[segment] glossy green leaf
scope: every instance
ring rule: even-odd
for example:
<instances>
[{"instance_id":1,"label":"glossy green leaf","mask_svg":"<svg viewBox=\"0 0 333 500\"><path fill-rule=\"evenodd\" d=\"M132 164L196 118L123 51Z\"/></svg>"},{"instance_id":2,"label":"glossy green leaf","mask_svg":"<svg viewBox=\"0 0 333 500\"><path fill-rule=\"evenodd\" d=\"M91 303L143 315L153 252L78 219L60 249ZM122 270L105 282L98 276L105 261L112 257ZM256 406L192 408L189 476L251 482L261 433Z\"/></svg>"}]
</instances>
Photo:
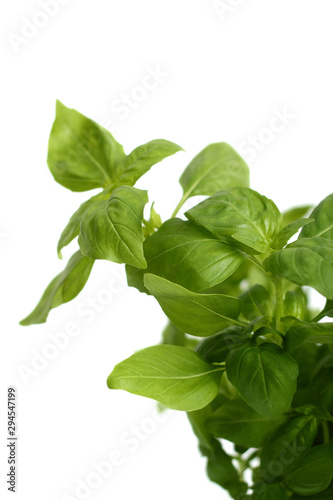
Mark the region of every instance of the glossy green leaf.
<instances>
[{"instance_id":1,"label":"glossy green leaf","mask_svg":"<svg viewBox=\"0 0 333 500\"><path fill-rule=\"evenodd\" d=\"M305 317L307 309L307 298L302 288L298 288L294 290L287 290L283 299L283 316L292 316L299 319L303 320Z\"/></svg>"},{"instance_id":2,"label":"glossy green leaf","mask_svg":"<svg viewBox=\"0 0 333 500\"><path fill-rule=\"evenodd\" d=\"M238 249L217 240L212 234L190 222L174 218L165 222L159 230L145 240L144 245L144 253L147 263L147 269L143 271L136 268L127 267L128 284L137 288L143 292L147 292L143 284L143 277L145 273L155 274L195 292L199 292L209 288L225 280L237 269L245 258Z\"/></svg>"},{"instance_id":3,"label":"glossy green leaf","mask_svg":"<svg viewBox=\"0 0 333 500\"><path fill-rule=\"evenodd\" d=\"M235 186L249 186L249 171L245 162L232 147L225 143L215 143L208 146L199 153L189 164L181 176L179 181L183 189L185 199L197 195L211 195L220 190L224 189L228 189Z\"/></svg>"},{"instance_id":4,"label":"glossy green leaf","mask_svg":"<svg viewBox=\"0 0 333 500\"><path fill-rule=\"evenodd\" d=\"M67 265L63 271L53 279L46 289L35 309L24 319L19 324L26 326L33 324L45 323L50 310L72 300L78 295L85 285L89 277L94 262L95 261L85 256L78 250L70 259Z\"/></svg>"},{"instance_id":5,"label":"glossy green leaf","mask_svg":"<svg viewBox=\"0 0 333 500\"><path fill-rule=\"evenodd\" d=\"M254 285L248 290L239 296L242 301L242 315L247 319L251 321L260 316L265 316L269 317L273 316L273 305L269 294L264 286L260 285Z\"/></svg>"},{"instance_id":6,"label":"glossy green leaf","mask_svg":"<svg viewBox=\"0 0 333 500\"><path fill-rule=\"evenodd\" d=\"M300 495L313 495L325 490L330 484L333 478L333 441L329 444L316 446L312 448L299 457L298 461L294 468L284 479L285 485L292 491Z\"/></svg>"},{"instance_id":7,"label":"glossy green leaf","mask_svg":"<svg viewBox=\"0 0 333 500\"><path fill-rule=\"evenodd\" d=\"M114 190L108 201L102 200L95 204L93 210L89 210L81 222L79 240L78 240L82 253L94 259L104 259L119 263L127 263L142 268L146 267L146 262L143 253L143 242L142 223L144 206L148 201L147 192L128 186L123 186Z\"/></svg>"},{"instance_id":8,"label":"glossy green leaf","mask_svg":"<svg viewBox=\"0 0 333 500\"><path fill-rule=\"evenodd\" d=\"M312 414L303 416L303 415L288 420L276 433L272 439L265 442L260 456L261 462L261 476L265 478L274 473L279 476L285 475L290 469L302 452L303 453L311 446L316 435L318 426L316 418Z\"/></svg>"},{"instance_id":9,"label":"glossy green leaf","mask_svg":"<svg viewBox=\"0 0 333 500\"><path fill-rule=\"evenodd\" d=\"M323 323L310 323L300 322L293 325L287 332L285 336L285 348L289 353L293 353L296 350L300 348L303 344L310 343L316 343L333 344L333 322Z\"/></svg>"},{"instance_id":10,"label":"glossy green leaf","mask_svg":"<svg viewBox=\"0 0 333 500\"><path fill-rule=\"evenodd\" d=\"M161 161L167 157L183 150L180 146L169 141L161 139L151 141L136 148L117 165L118 174L116 180L117 185L128 185L133 186L139 178L143 175L155 164Z\"/></svg>"},{"instance_id":11,"label":"glossy green leaf","mask_svg":"<svg viewBox=\"0 0 333 500\"><path fill-rule=\"evenodd\" d=\"M243 328L238 326L230 326L221 332L206 338L197 345L195 350L202 358L211 363L216 362L223 362L232 349L248 340L248 337L243 332Z\"/></svg>"},{"instance_id":12,"label":"glossy green leaf","mask_svg":"<svg viewBox=\"0 0 333 500\"><path fill-rule=\"evenodd\" d=\"M95 207L98 206L98 202L102 200L107 200L109 196L107 193L103 192L95 196L94 196L82 204L80 206L78 210L73 214L64 230L61 235L58 243L57 250L59 258L62 258L61 250L66 246L74 239L79 235L81 222L85 214L94 210Z\"/></svg>"},{"instance_id":13,"label":"glossy green leaf","mask_svg":"<svg viewBox=\"0 0 333 500\"><path fill-rule=\"evenodd\" d=\"M236 187L226 191L222 191L207 199L188 211L185 215L190 219L207 229L218 238L231 238L234 245L241 244L251 249L257 253L264 253L270 250L275 236L280 229L282 217L278 209L273 201L248 188L240 188Z\"/></svg>"},{"instance_id":14,"label":"glossy green leaf","mask_svg":"<svg viewBox=\"0 0 333 500\"><path fill-rule=\"evenodd\" d=\"M309 217L314 220L309 224L303 228L299 236L299 239L306 238L320 237L326 239L333 240L333 194L330 194L315 207Z\"/></svg>"},{"instance_id":15,"label":"glossy green leaf","mask_svg":"<svg viewBox=\"0 0 333 500\"><path fill-rule=\"evenodd\" d=\"M77 111L66 107L58 100L56 106L56 117L50 135L47 161L51 172L55 180L65 187L73 191L84 191L101 187L108 187L114 183L116 175L116 166L125 156L123 148L113 137L110 132Z\"/></svg>"},{"instance_id":16,"label":"glossy green leaf","mask_svg":"<svg viewBox=\"0 0 333 500\"><path fill-rule=\"evenodd\" d=\"M144 283L148 290L158 301L161 307L172 323L181 330L192 335L203 336L209 336L236 322L241 306L241 302L238 298L215 294L207 295L192 292L180 286L165 279L148 273L144 278Z\"/></svg>"},{"instance_id":17,"label":"glossy green leaf","mask_svg":"<svg viewBox=\"0 0 333 500\"><path fill-rule=\"evenodd\" d=\"M252 500L285 500L289 497L287 495L287 491L281 483L271 483L273 484L265 483L261 483L256 487L255 485L253 494L251 497Z\"/></svg>"},{"instance_id":18,"label":"glossy green leaf","mask_svg":"<svg viewBox=\"0 0 333 500\"><path fill-rule=\"evenodd\" d=\"M283 425L288 418L284 416L267 417L260 414L254 410L241 399L233 399L225 403L212 413L211 417L207 421L207 429L217 437L225 439L242 446L248 447L260 447L273 436L277 429Z\"/></svg>"},{"instance_id":19,"label":"glossy green leaf","mask_svg":"<svg viewBox=\"0 0 333 500\"><path fill-rule=\"evenodd\" d=\"M155 399L171 409L190 411L196 410L205 406L216 397L223 369L207 363L200 358L198 354L183 347L167 345L160 345L146 348L134 354L117 365L109 376L107 382L109 389L122 389L131 393Z\"/></svg>"},{"instance_id":20,"label":"glossy green leaf","mask_svg":"<svg viewBox=\"0 0 333 500\"><path fill-rule=\"evenodd\" d=\"M314 288L329 299L333 299L333 242L325 238L316 237L314 238L303 238L291 244L279 251L272 253L264 262L264 266L266 270L271 272L274 276L283 277L299 285L306 285Z\"/></svg>"},{"instance_id":21,"label":"glossy green leaf","mask_svg":"<svg viewBox=\"0 0 333 500\"><path fill-rule=\"evenodd\" d=\"M286 226L284 226L276 236L272 246L276 249L280 249L284 247L288 242L291 237L299 231L299 229L313 221L314 219L302 218L292 222Z\"/></svg>"},{"instance_id":22,"label":"glossy green leaf","mask_svg":"<svg viewBox=\"0 0 333 500\"><path fill-rule=\"evenodd\" d=\"M228 378L238 391L242 398L255 410L262 415L267 416L274 416L279 415L286 411L289 407L296 389L296 383L298 372L298 366L295 360L288 354L275 344L266 342L257 346L247 345L234 349L228 356L226 360L226 368Z\"/></svg>"}]
</instances>

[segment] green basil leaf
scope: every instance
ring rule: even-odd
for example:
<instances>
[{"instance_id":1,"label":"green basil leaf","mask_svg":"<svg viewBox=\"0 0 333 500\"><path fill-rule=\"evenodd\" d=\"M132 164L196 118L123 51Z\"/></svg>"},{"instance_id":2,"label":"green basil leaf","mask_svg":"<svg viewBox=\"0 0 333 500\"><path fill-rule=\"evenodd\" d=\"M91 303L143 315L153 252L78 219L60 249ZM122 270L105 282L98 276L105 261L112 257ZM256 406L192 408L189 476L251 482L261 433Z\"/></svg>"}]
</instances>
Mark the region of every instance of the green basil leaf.
<instances>
[{"instance_id":1,"label":"green basil leaf","mask_svg":"<svg viewBox=\"0 0 333 500\"><path fill-rule=\"evenodd\" d=\"M58 257L62 258L61 250L66 246L74 239L79 235L81 222L87 211L92 212L97 205L99 201L108 199L109 195L103 191L80 205L79 209L73 214L64 230L61 235L57 247Z\"/></svg>"},{"instance_id":2,"label":"green basil leaf","mask_svg":"<svg viewBox=\"0 0 333 500\"><path fill-rule=\"evenodd\" d=\"M282 214L283 216L283 221L282 223L283 227L286 226L291 223L306 216L313 207L312 205L304 205L306 206L295 207L288 210Z\"/></svg>"},{"instance_id":3,"label":"green basil leaf","mask_svg":"<svg viewBox=\"0 0 333 500\"><path fill-rule=\"evenodd\" d=\"M333 241L324 238L316 237L314 238L303 238L292 243L283 249L273 253L264 261L264 267L274 275L279 277L283 277L299 285L306 285L314 288L329 299L333 299Z\"/></svg>"},{"instance_id":4,"label":"green basil leaf","mask_svg":"<svg viewBox=\"0 0 333 500\"><path fill-rule=\"evenodd\" d=\"M102 200L94 205L94 210L89 210L86 214L81 223L79 239L78 240L82 253L94 259L104 259L119 263L127 263L142 268L146 267L146 262L143 253L143 242L142 223L144 206L148 201L147 192L142 190L127 186L122 186L113 191L108 201Z\"/></svg>"},{"instance_id":5,"label":"green basil leaf","mask_svg":"<svg viewBox=\"0 0 333 500\"><path fill-rule=\"evenodd\" d=\"M56 117L50 135L47 162L54 179L63 186L73 191L84 191L101 187L107 187L113 184L116 176L116 166L125 156L123 148L113 137L110 132L77 111L66 107L58 100L56 106Z\"/></svg>"},{"instance_id":6,"label":"green basil leaf","mask_svg":"<svg viewBox=\"0 0 333 500\"><path fill-rule=\"evenodd\" d=\"M287 332L285 336L285 343L284 345L287 352L292 353L303 345L307 343L316 343L333 344L333 322L323 323L307 323L299 322L298 324L294 324Z\"/></svg>"},{"instance_id":7,"label":"green basil leaf","mask_svg":"<svg viewBox=\"0 0 333 500\"><path fill-rule=\"evenodd\" d=\"M307 310L307 298L302 288L298 288L295 290L287 290L283 299L283 316L292 316L299 319L304 320Z\"/></svg>"},{"instance_id":8,"label":"green basil leaf","mask_svg":"<svg viewBox=\"0 0 333 500\"><path fill-rule=\"evenodd\" d=\"M242 398L255 410L262 415L267 416L274 416L279 415L286 411L289 407L296 389L296 382L298 374L298 366L295 360L278 346L269 342L265 342L257 346L246 345L235 349L229 354L226 360L226 368L228 378L238 391Z\"/></svg>"},{"instance_id":9,"label":"green basil leaf","mask_svg":"<svg viewBox=\"0 0 333 500\"><path fill-rule=\"evenodd\" d=\"M288 420L276 433L272 440L265 442L260 456L261 462L260 474L264 478L271 476L282 476L287 474L297 458L311 446L316 435L318 426L317 419L311 415L299 416Z\"/></svg>"},{"instance_id":10,"label":"green basil leaf","mask_svg":"<svg viewBox=\"0 0 333 500\"><path fill-rule=\"evenodd\" d=\"M160 228L162 224L162 221L160 215L155 211L154 206L154 202L153 202L150 209L150 217L148 221L144 220L144 226L143 231L145 238L153 234L156 230Z\"/></svg>"},{"instance_id":11,"label":"green basil leaf","mask_svg":"<svg viewBox=\"0 0 333 500\"><path fill-rule=\"evenodd\" d=\"M282 426L286 421L288 417L282 416L270 417L264 416L258 413L249 406L241 399L233 399L223 404L216 410L212 414L207 421L207 428L211 433L217 437L225 439L242 446L259 448L274 435L278 428Z\"/></svg>"},{"instance_id":12,"label":"green basil leaf","mask_svg":"<svg viewBox=\"0 0 333 500\"><path fill-rule=\"evenodd\" d=\"M162 333L162 344L182 346L192 350L197 346L198 340L192 337L189 337L183 332L170 322L169 321L167 325L164 329Z\"/></svg>"},{"instance_id":13,"label":"green basil leaf","mask_svg":"<svg viewBox=\"0 0 333 500\"><path fill-rule=\"evenodd\" d=\"M315 219L302 218L292 222L286 226L284 226L276 236L273 243L273 247L278 250L284 247L288 242L291 237L296 234L299 229L313 221Z\"/></svg>"},{"instance_id":14,"label":"green basil leaf","mask_svg":"<svg viewBox=\"0 0 333 500\"><path fill-rule=\"evenodd\" d=\"M189 334L200 336L208 336L218 332L233 323L235 323L240 311L241 306L241 302L238 298L215 294L207 295L195 293L165 279L148 273L144 278L144 283L148 290L158 301L161 307L172 323L180 329Z\"/></svg>"},{"instance_id":15,"label":"green basil leaf","mask_svg":"<svg viewBox=\"0 0 333 500\"><path fill-rule=\"evenodd\" d=\"M183 189L184 194L183 199L187 199L192 196L199 195L211 195L222 189L228 189L235 186L249 186L249 171L245 162L232 147L225 143L216 143L208 146L199 153L189 164L181 176L179 181Z\"/></svg>"},{"instance_id":16,"label":"green basil leaf","mask_svg":"<svg viewBox=\"0 0 333 500\"><path fill-rule=\"evenodd\" d=\"M247 336L243 332L243 328L238 326L230 326L222 331L203 340L196 346L195 351L206 361L211 363L216 362L223 362L229 353L234 347L243 343L248 340Z\"/></svg>"},{"instance_id":17,"label":"green basil leaf","mask_svg":"<svg viewBox=\"0 0 333 500\"><path fill-rule=\"evenodd\" d=\"M76 297L84 287L89 277L94 261L78 251L71 257L63 271L53 279L46 289L35 309L24 319L19 324L26 326L33 324L38 324L46 322L50 310L70 301Z\"/></svg>"},{"instance_id":18,"label":"green basil leaf","mask_svg":"<svg viewBox=\"0 0 333 500\"><path fill-rule=\"evenodd\" d=\"M315 207L310 216L313 221L312 223L304 227L299 235L299 239L306 238L320 237L326 239L333 240L333 194L330 194Z\"/></svg>"},{"instance_id":19,"label":"green basil leaf","mask_svg":"<svg viewBox=\"0 0 333 500\"><path fill-rule=\"evenodd\" d=\"M270 250L276 234L280 229L282 216L273 201L261 195L255 191L249 188L240 188L236 187L226 191L222 191L207 199L188 211L185 215L190 219L207 229L218 238L232 238L233 244L236 245L240 243L253 250L257 253L264 253Z\"/></svg>"},{"instance_id":20,"label":"green basil leaf","mask_svg":"<svg viewBox=\"0 0 333 500\"><path fill-rule=\"evenodd\" d=\"M207 472L210 480L218 484L229 491L233 498L236 498L239 494L244 493L247 489L247 485L240 481L239 473L232 463L232 458L225 453L219 441L207 430L206 423L207 418L211 415L213 402L205 407L199 410L187 413L188 418L192 426L192 428L199 441L199 447L202 454L208 458L207 467Z\"/></svg>"},{"instance_id":21,"label":"green basil leaf","mask_svg":"<svg viewBox=\"0 0 333 500\"><path fill-rule=\"evenodd\" d=\"M330 485L327 489L315 495L305 497L309 500L332 500L333 496L333 485ZM293 495L290 500L304 500L304 496L302 495Z\"/></svg>"},{"instance_id":22,"label":"green basil leaf","mask_svg":"<svg viewBox=\"0 0 333 500\"><path fill-rule=\"evenodd\" d=\"M242 301L242 314L247 320L251 321L255 319L259 316L273 317L273 305L269 294L265 287L261 285L254 285L247 291L240 295L239 297Z\"/></svg>"},{"instance_id":23,"label":"green basil leaf","mask_svg":"<svg viewBox=\"0 0 333 500\"><path fill-rule=\"evenodd\" d=\"M117 365L109 376L107 382L109 389L122 389L131 393L155 399L171 409L190 411L196 410L205 406L216 397L223 369L207 363L200 358L198 354L183 347L167 345L160 345L146 348L134 354Z\"/></svg>"},{"instance_id":24,"label":"green basil leaf","mask_svg":"<svg viewBox=\"0 0 333 500\"><path fill-rule=\"evenodd\" d=\"M300 457L296 466L284 479L285 485L292 491L300 495L306 496L316 494L326 489L330 484L333 478L333 441L329 444L316 446L307 451Z\"/></svg>"},{"instance_id":25,"label":"green basil leaf","mask_svg":"<svg viewBox=\"0 0 333 500\"><path fill-rule=\"evenodd\" d=\"M332 412L333 406L333 383L332 385L333 377L333 366L323 369L312 379L311 384L313 389L314 399L314 403L319 407L328 407ZM330 420L333 421L333 417L331 416Z\"/></svg>"},{"instance_id":26,"label":"green basil leaf","mask_svg":"<svg viewBox=\"0 0 333 500\"><path fill-rule=\"evenodd\" d=\"M117 165L118 174L116 180L117 185L128 185L133 186L139 178L143 175L155 164L161 161L167 157L174 154L179 151L184 151L181 147L174 143L163 139L158 139L151 141L136 148Z\"/></svg>"},{"instance_id":27,"label":"green basil leaf","mask_svg":"<svg viewBox=\"0 0 333 500\"><path fill-rule=\"evenodd\" d=\"M239 498L244 499L244 496L248 488L246 483L242 482L237 471L232 463L232 459L221 447L215 449L212 451L207 450L205 454L208 458L207 467L207 474L210 480L218 484L223 488L229 491L230 495L234 498Z\"/></svg>"},{"instance_id":28,"label":"green basil leaf","mask_svg":"<svg viewBox=\"0 0 333 500\"><path fill-rule=\"evenodd\" d=\"M271 483L273 484L265 483L260 483L259 485L254 487L254 491L251 497L252 500L286 500L287 496L287 491L281 483Z\"/></svg>"},{"instance_id":29,"label":"green basil leaf","mask_svg":"<svg viewBox=\"0 0 333 500\"><path fill-rule=\"evenodd\" d=\"M237 269L244 259L244 257L239 250L225 243L218 241L212 234L190 222L174 218L165 222L159 230L145 240L144 245L144 253L147 263L147 269L143 271L132 267L127 267L128 284L137 288L143 292L147 292L143 284L143 277L145 273L155 274L180 285L192 291L199 292L215 285L225 280Z\"/></svg>"}]
</instances>

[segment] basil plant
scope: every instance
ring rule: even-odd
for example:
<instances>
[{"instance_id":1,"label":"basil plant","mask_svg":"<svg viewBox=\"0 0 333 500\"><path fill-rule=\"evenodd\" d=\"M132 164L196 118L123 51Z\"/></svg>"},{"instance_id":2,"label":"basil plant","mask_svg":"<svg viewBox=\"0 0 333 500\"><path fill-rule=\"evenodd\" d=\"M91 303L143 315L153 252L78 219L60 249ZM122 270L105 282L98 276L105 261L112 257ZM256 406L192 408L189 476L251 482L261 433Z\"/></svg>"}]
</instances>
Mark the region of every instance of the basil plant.
<instances>
[{"instance_id":1,"label":"basil plant","mask_svg":"<svg viewBox=\"0 0 333 500\"><path fill-rule=\"evenodd\" d=\"M156 163L182 150L177 144L164 140L154 140L135 148L129 155L107 130L78 112L57 102L55 119L49 139L48 166L55 180L67 189L79 192L99 188L100 192L83 203L71 217L58 242L59 258L63 248L77 238L78 248L61 273L49 284L35 309L20 324L27 325L45 322L50 310L75 298L85 286L96 259L102 259L126 265L128 285L156 299L169 321L160 340L117 364L107 378L108 387L154 399L166 407L185 412L198 440L200 452L207 457L207 475L235 499L277 500L306 498L324 500L333 499L333 324L333 313L333 194L329 195L315 207L303 206L281 213L273 201L249 187L248 166L230 145L216 142L202 150L185 169L179 180L183 195L171 218L163 222L151 204L149 217L143 218L148 198L147 191L135 187L136 182ZM312 288L327 299L322 311L312 311L307 292ZM185 213L184 219L176 216L186 200L198 194L203 200ZM225 440L233 443L233 453L227 453L223 447Z\"/></svg>"}]
</instances>

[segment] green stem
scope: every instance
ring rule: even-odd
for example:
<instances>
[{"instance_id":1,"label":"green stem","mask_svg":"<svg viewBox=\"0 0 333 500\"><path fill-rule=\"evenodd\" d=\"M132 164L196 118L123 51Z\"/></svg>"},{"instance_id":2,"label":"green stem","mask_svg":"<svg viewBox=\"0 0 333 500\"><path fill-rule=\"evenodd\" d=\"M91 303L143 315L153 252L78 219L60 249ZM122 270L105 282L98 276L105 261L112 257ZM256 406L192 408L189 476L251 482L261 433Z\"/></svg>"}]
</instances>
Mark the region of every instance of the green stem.
<instances>
[{"instance_id":1,"label":"green stem","mask_svg":"<svg viewBox=\"0 0 333 500\"><path fill-rule=\"evenodd\" d=\"M282 279L280 278L275 278L274 280L275 292L275 310L276 320L275 324L276 330L281 331L283 327L282 326L280 319L282 315L283 311L282 310L283 305L282 288Z\"/></svg>"},{"instance_id":2,"label":"green stem","mask_svg":"<svg viewBox=\"0 0 333 500\"><path fill-rule=\"evenodd\" d=\"M324 444L328 444L330 441L330 434L329 427L327 421L323 421L322 419L321 424L323 431L323 442Z\"/></svg>"},{"instance_id":3,"label":"green stem","mask_svg":"<svg viewBox=\"0 0 333 500\"><path fill-rule=\"evenodd\" d=\"M183 205L187 199L188 197L187 193L186 195L183 195L183 196L177 205L171 216L171 218L174 218L176 216L180 209Z\"/></svg>"}]
</instances>

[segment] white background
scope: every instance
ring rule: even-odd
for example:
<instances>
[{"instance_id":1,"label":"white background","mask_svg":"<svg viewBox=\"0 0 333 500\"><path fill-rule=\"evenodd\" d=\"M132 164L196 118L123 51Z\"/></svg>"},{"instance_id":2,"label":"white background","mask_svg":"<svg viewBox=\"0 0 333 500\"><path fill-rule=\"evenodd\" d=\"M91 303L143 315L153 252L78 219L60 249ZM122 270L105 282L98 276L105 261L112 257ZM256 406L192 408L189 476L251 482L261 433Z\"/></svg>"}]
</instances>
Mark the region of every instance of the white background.
<instances>
[{"instance_id":1,"label":"white background","mask_svg":"<svg viewBox=\"0 0 333 500\"><path fill-rule=\"evenodd\" d=\"M317 203L332 191L333 82L332 61L332 0L284 0L225 0L218 9L211 0L125 0L63 1L53 17L43 16L40 1L18 0L1 4L2 89L1 94L1 209L0 213L1 319L0 466L1 498L6 491L6 386L15 385L18 391L18 490L15 498L22 500L73 500L78 480L85 481L95 471L93 463L105 461L117 450L122 454L123 462L86 497L94 500L115 498L119 500L136 497L148 500L189 497L219 499L228 497L205 477L205 460L200 458L195 439L184 414L170 411L165 422L152 426L155 402L122 392L107 390L106 378L115 364L138 349L158 342L165 319L154 300L124 286L122 266L97 262L86 289L76 300L52 312L46 325L22 327L17 324L35 305L47 283L65 266L56 256L57 239L71 214L90 194L74 194L54 182L46 164L47 144L56 98L110 128L128 153L138 145L159 137L176 142L186 150L154 167L138 185L148 190L157 210L167 219L182 194L176 180L190 159L209 143L223 141L244 152L249 141L257 140L258 149L244 155L251 168L251 187L272 198L282 210L298 204ZM73 321L81 332L32 375L21 377L22 366L31 368L37 351L40 356L51 342L49 335L64 331ZM135 431L135 427L144 428L135 450L122 439ZM150 71L163 73L152 89L141 91ZM288 113L278 132L268 130L276 113ZM89 298L95 298L101 311L82 316ZM100 300L107 288L112 289L112 302L102 306ZM118 108L125 95L130 95L133 108ZM66 260L75 248L75 243L63 252ZM27 20L45 26L28 29ZM23 32L31 38L19 39Z\"/></svg>"}]
</instances>

